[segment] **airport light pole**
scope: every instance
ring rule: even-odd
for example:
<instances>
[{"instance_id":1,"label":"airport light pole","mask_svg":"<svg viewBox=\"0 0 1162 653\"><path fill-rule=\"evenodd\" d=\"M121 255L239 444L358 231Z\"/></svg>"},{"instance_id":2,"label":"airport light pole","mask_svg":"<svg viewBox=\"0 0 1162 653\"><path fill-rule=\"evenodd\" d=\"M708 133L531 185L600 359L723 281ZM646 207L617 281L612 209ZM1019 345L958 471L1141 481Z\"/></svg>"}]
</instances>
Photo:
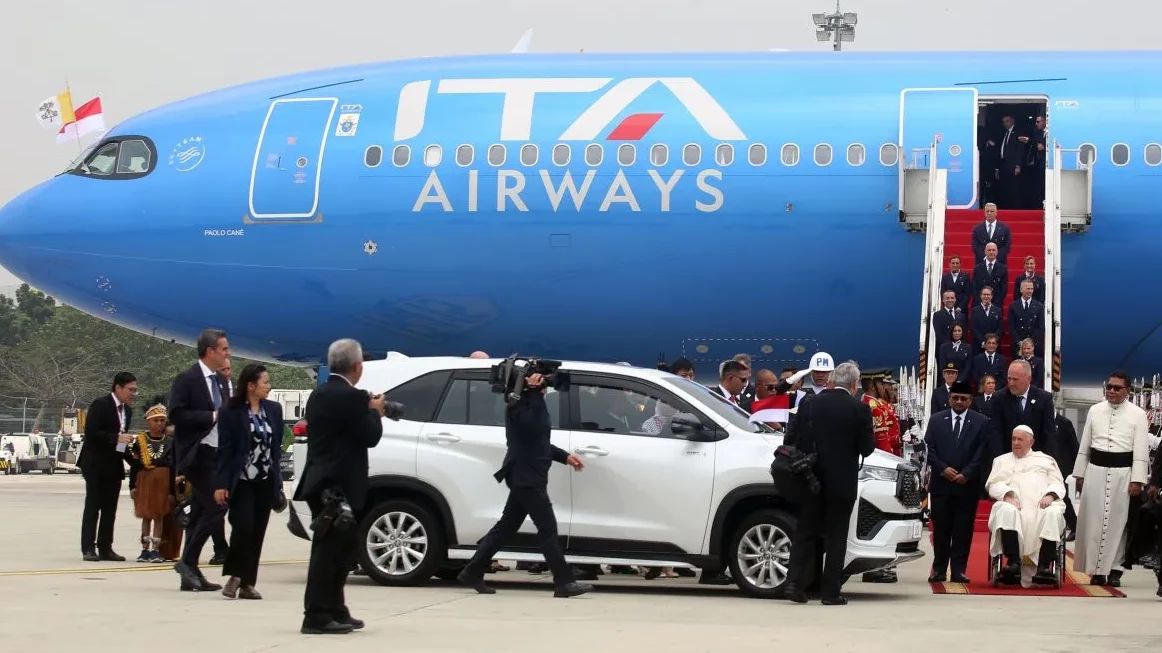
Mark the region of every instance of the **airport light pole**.
<instances>
[{"instance_id":1,"label":"airport light pole","mask_svg":"<svg viewBox=\"0 0 1162 653\"><path fill-rule=\"evenodd\" d=\"M843 42L853 42L858 17L855 12L840 12L839 0L837 0L835 12L830 14L820 13L811 14L816 28L817 41L826 42L834 39L833 51L841 51Z\"/></svg>"}]
</instances>

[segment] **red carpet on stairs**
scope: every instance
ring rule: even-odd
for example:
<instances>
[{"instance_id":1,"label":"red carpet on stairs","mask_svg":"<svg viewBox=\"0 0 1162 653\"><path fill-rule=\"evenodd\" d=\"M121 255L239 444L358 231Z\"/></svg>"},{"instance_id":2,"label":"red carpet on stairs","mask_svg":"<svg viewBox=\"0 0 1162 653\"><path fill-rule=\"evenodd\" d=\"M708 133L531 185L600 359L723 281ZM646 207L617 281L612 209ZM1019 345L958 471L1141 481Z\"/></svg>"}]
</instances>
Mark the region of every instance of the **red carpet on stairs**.
<instances>
[{"instance_id":1,"label":"red carpet on stairs","mask_svg":"<svg viewBox=\"0 0 1162 653\"><path fill-rule=\"evenodd\" d=\"M1015 298L1012 286L1014 279L1024 272L1024 259L1028 256L1034 256L1037 264L1037 274L1044 276L1044 212L1040 210L1000 210L998 214L998 220L1009 225L1012 235L1009 257L1005 262L1009 272L1003 308L1004 325L1001 344L999 351L1008 358L1012 359L1012 344L1008 329L1008 306ZM971 232L974 227L984 221L984 210L966 209L947 209L946 214L944 259L943 272L949 272L949 259L956 254L961 257L962 269L971 274L978 261L973 259ZM969 312L977 300L974 296L969 302ZM974 342L984 334L971 334Z\"/></svg>"},{"instance_id":2,"label":"red carpet on stairs","mask_svg":"<svg viewBox=\"0 0 1162 653\"><path fill-rule=\"evenodd\" d=\"M942 583L930 583L933 594L1036 596L1073 597L1092 597L1096 598L1125 597L1117 588L1089 585L1090 577L1084 573L1073 569L1073 558L1071 553L1067 553L1066 571L1062 588L1034 585L1026 589L1018 585L1002 585L994 588L989 580L988 570L989 560L989 537L987 532L974 533L968 566L966 573L971 582L966 584L948 582Z\"/></svg>"}]
</instances>

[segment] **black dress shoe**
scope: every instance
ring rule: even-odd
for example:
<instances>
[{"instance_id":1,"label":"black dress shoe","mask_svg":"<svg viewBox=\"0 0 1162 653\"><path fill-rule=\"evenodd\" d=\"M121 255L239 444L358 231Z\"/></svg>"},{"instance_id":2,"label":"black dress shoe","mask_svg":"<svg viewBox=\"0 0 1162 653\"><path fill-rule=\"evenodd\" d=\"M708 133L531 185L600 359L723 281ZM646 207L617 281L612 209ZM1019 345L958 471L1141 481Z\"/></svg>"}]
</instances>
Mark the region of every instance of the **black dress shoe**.
<instances>
[{"instance_id":1,"label":"black dress shoe","mask_svg":"<svg viewBox=\"0 0 1162 653\"><path fill-rule=\"evenodd\" d=\"M352 624L342 623L333 620L325 624L315 624L304 621L299 631L303 634L347 634L351 632L355 629Z\"/></svg>"},{"instance_id":2,"label":"black dress shoe","mask_svg":"<svg viewBox=\"0 0 1162 653\"><path fill-rule=\"evenodd\" d=\"M941 583L946 582L947 578L945 574L940 574L934 573L928 577L928 583Z\"/></svg>"},{"instance_id":3,"label":"black dress shoe","mask_svg":"<svg viewBox=\"0 0 1162 653\"><path fill-rule=\"evenodd\" d=\"M969 578L963 574L953 574L951 577L951 581L955 583L968 584L971 582Z\"/></svg>"},{"instance_id":4,"label":"black dress shoe","mask_svg":"<svg viewBox=\"0 0 1162 653\"><path fill-rule=\"evenodd\" d=\"M1090 585L1097 586L1102 586L1107 584L1107 580L1106 576L1102 575L1093 575L1091 579Z\"/></svg>"},{"instance_id":5,"label":"black dress shoe","mask_svg":"<svg viewBox=\"0 0 1162 653\"><path fill-rule=\"evenodd\" d=\"M592 591L594 588L592 584L574 581L558 587L554 590L554 597L559 598L567 598L581 595Z\"/></svg>"},{"instance_id":6,"label":"black dress shoe","mask_svg":"<svg viewBox=\"0 0 1162 653\"><path fill-rule=\"evenodd\" d=\"M119 555L110 548L104 548L99 550L99 560L106 561L123 562L127 559L123 556Z\"/></svg>"},{"instance_id":7,"label":"black dress shoe","mask_svg":"<svg viewBox=\"0 0 1162 653\"><path fill-rule=\"evenodd\" d=\"M1120 580L1122 576L1122 572L1119 570L1113 570L1108 577L1107 581L1107 585L1113 587L1120 587Z\"/></svg>"},{"instance_id":8,"label":"black dress shoe","mask_svg":"<svg viewBox=\"0 0 1162 653\"><path fill-rule=\"evenodd\" d=\"M1039 567L1031 578L1032 582L1036 584L1052 585L1057 583L1055 574L1048 568Z\"/></svg>"},{"instance_id":9,"label":"black dress shoe","mask_svg":"<svg viewBox=\"0 0 1162 653\"><path fill-rule=\"evenodd\" d=\"M729 585L734 583L729 576L722 572L718 572L708 573L703 571L699 579L699 584L710 585Z\"/></svg>"},{"instance_id":10,"label":"black dress shoe","mask_svg":"<svg viewBox=\"0 0 1162 653\"><path fill-rule=\"evenodd\" d=\"M362 620L353 617L349 617L344 620L339 620L338 619L339 623L347 624L352 626L353 630L359 630L364 628L365 624Z\"/></svg>"},{"instance_id":11,"label":"black dress shoe","mask_svg":"<svg viewBox=\"0 0 1162 653\"><path fill-rule=\"evenodd\" d=\"M784 598L793 602L803 604L807 603L808 599L804 591L794 585L789 583L784 587Z\"/></svg>"},{"instance_id":12,"label":"black dress shoe","mask_svg":"<svg viewBox=\"0 0 1162 653\"><path fill-rule=\"evenodd\" d=\"M226 559L226 553L221 553L215 552L209 561L209 566L219 566L224 564Z\"/></svg>"},{"instance_id":13,"label":"black dress shoe","mask_svg":"<svg viewBox=\"0 0 1162 653\"><path fill-rule=\"evenodd\" d=\"M473 589L480 594L495 594L496 590L485 583L482 577L471 574L466 568L457 575L457 581L464 585Z\"/></svg>"},{"instance_id":14,"label":"black dress shoe","mask_svg":"<svg viewBox=\"0 0 1162 653\"><path fill-rule=\"evenodd\" d=\"M1000 575L1000 580L1005 583L1011 584L1019 582L1021 572L1019 563L1012 562L1002 567Z\"/></svg>"},{"instance_id":15,"label":"black dress shoe","mask_svg":"<svg viewBox=\"0 0 1162 653\"><path fill-rule=\"evenodd\" d=\"M847 599L841 595L837 595L832 597L825 597L821 598L821 602L823 605L834 606L843 605L847 605Z\"/></svg>"},{"instance_id":16,"label":"black dress shoe","mask_svg":"<svg viewBox=\"0 0 1162 653\"><path fill-rule=\"evenodd\" d=\"M84 549L83 552L83 560L89 562L96 562L101 560L95 549Z\"/></svg>"},{"instance_id":17,"label":"black dress shoe","mask_svg":"<svg viewBox=\"0 0 1162 653\"><path fill-rule=\"evenodd\" d=\"M178 561L174 566L175 572L179 574L181 580L180 591L209 591L206 587L206 582L204 578L196 567L192 567L182 561ZM220 585L217 589L221 589Z\"/></svg>"}]
</instances>

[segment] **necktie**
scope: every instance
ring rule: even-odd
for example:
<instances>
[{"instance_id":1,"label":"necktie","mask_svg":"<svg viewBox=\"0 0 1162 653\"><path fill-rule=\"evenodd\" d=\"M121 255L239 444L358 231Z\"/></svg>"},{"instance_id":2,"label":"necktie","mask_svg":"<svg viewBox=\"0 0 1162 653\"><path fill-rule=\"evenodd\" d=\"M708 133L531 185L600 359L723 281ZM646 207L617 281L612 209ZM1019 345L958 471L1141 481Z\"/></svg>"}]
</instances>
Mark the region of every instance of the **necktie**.
<instances>
[{"instance_id":1,"label":"necktie","mask_svg":"<svg viewBox=\"0 0 1162 653\"><path fill-rule=\"evenodd\" d=\"M987 232L988 231L990 241L993 237L993 232L995 224L996 223L989 223Z\"/></svg>"},{"instance_id":2,"label":"necktie","mask_svg":"<svg viewBox=\"0 0 1162 653\"><path fill-rule=\"evenodd\" d=\"M210 381L212 402L215 411L221 407L222 401L220 388L215 375L212 374L207 377Z\"/></svg>"},{"instance_id":3,"label":"necktie","mask_svg":"<svg viewBox=\"0 0 1162 653\"><path fill-rule=\"evenodd\" d=\"M989 353L991 354L988 354L988 358L990 366L993 364L993 354Z\"/></svg>"},{"instance_id":4,"label":"necktie","mask_svg":"<svg viewBox=\"0 0 1162 653\"><path fill-rule=\"evenodd\" d=\"M961 433L961 416L957 415L955 418L954 429L953 428L955 442L958 444Z\"/></svg>"},{"instance_id":5,"label":"necktie","mask_svg":"<svg viewBox=\"0 0 1162 653\"><path fill-rule=\"evenodd\" d=\"M990 262L988 263L987 264L987 270L989 275L991 275L993 264L994 263Z\"/></svg>"},{"instance_id":6,"label":"necktie","mask_svg":"<svg viewBox=\"0 0 1162 653\"><path fill-rule=\"evenodd\" d=\"M123 404L118 406L118 414L121 431L125 433L126 427L125 411L125 407Z\"/></svg>"},{"instance_id":7,"label":"necktie","mask_svg":"<svg viewBox=\"0 0 1162 653\"><path fill-rule=\"evenodd\" d=\"M954 342L954 350L957 351L959 350L959 342Z\"/></svg>"},{"instance_id":8,"label":"necktie","mask_svg":"<svg viewBox=\"0 0 1162 653\"><path fill-rule=\"evenodd\" d=\"M985 402L987 403L991 401L991 395L986 395L985 398Z\"/></svg>"},{"instance_id":9,"label":"necktie","mask_svg":"<svg viewBox=\"0 0 1162 653\"><path fill-rule=\"evenodd\" d=\"M1026 397L1021 395L1020 400L1020 410L1023 412L1025 409L1026 401Z\"/></svg>"},{"instance_id":10,"label":"necktie","mask_svg":"<svg viewBox=\"0 0 1162 653\"><path fill-rule=\"evenodd\" d=\"M738 403L738 397L735 395L731 395L730 399L731 403L735 404L736 406Z\"/></svg>"},{"instance_id":11,"label":"necktie","mask_svg":"<svg viewBox=\"0 0 1162 653\"><path fill-rule=\"evenodd\" d=\"M1028 300L1024 300L1024 309L1027 311L1029 308L1029 304Z\"/></svg>"},{"instance_id":12,"label":"necktie","mask_svg":"<svg viewBox=\"0 0 1162 653\"><path fill-rule=\"evenodd\" d=\"M984 306L984 313L987 318L989 315L989 306L985 305L987 306Z\"/></svg>"}]
</instances>

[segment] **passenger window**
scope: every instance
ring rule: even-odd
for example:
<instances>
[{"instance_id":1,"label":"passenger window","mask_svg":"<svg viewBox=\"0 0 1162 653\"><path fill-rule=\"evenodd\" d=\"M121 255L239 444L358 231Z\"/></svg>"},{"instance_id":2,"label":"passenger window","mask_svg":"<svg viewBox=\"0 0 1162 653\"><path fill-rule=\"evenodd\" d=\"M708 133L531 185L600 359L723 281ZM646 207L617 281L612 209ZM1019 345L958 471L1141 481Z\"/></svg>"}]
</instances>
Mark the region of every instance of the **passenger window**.
<instances>
[{"instance_id":1,"label":"passenger window","mask_svg":"<svg viewBox=\"0 0 1162 653\"><path fill-rule=\"evenodd\" d=\"M571 158L571 147L567 144L558 144L554 146L552 154L553 163L558 166L564 166L568 164Z\"/></svg>"},{"instance_id":2,"label":"passenger window","mask_svg":"<svg viewBox=\"0 0 1162 653\"><path fill-rule=\"evenodd\" d=\"M683 149L683 161L685 165L692 166L699 164L701 157L701 149L699 145L695 144L688 144Z\"/></svg>"},{"instance_id":3,"label":"passenger window","mask_svg":"<svg viewBox=\"0 0 1162 653\"><path fill-rule=\"evenodd\" d=\"M502 144L494 144L489 147L488 152L488 161L491 166L502 166L506 159L506 147Z\"/></svg>"},{"instance_id":4,"label":"passenger window","mask_svg":"<svg viewBox=\"0 0 1162 653\"><path fill-rule=\"evenodd\" d=\"M734 150L732 145L726 143L717 145L715 152L715 157L716 165L721 166L728 166L733 163L734 155Z\"/></svg>"},{"instance_id":5,"label":"passenger window","mask_svg":"<svg viewBox=\"0 0 1162 653\"><path fill-rule=\"evenodd\" d=\"M364 162L366 167L375 168L381 164L383 155L382 147L378 145L373 145L366 148L364 155Z\"/></svg>"},{"instance_id":6,"label":"passenger window","mask_svg":"<svg viewBox=\"0 0 1162 653\"><path fill-rule=\"evenodd\" d=\"M404 419L416 422L431 422L448 381L451 375L451 371L444 370L430 373L407 382L394 389L388 390L385 394L389 400L403 403L405 407Z\"/></svg>"},{"instance_id":7,"label":"passenger window","mask_svg":"<svg viewBox=\"0 0 1162 653\"><path fill-rule=\"evenodd\" d=\"M668 161L668 146L665 144L656 144L651 147L650 153L651 165L659 167L661 166L665 166Z\"/></svg>"},{"instance_id":8,"label":"passenger window","mask_svg":"<svg viewBox=\"0 0 1162 653\"><path fill-rule=\"evenodd\" d=\"M437 167L442 161L442 147L439 145L430 145L425 149L424 156L424 162L427 167Z\"/></svg>"},{"instance_id":9,"label":"passenger window","mask_svg":"<svg viewBox=\"0 0 1162 653\"><path fill-rule=\"evenodd\" d=\"M795 144L786 144L782 147L781 154L781 162L786 166L795 166L799 161L799 147Z\"/></svg>"},{"instance_id":10,"label":"passenger window","mask_svg":"<svg viewBox=\"0 0 1162 653\"><path fill-rule=\"evenodd\" d=\"M1114 165L1119 166L1124 166L1129 163L1130 155L1129 145L1122 143L1117 143L1111 147L1111 159Z\"/></svg>"},{"instance_id":11,"label":"passenger window","mask_svg":"<svg viewBox=\"0 0 1162 653\"><path fill-rule=\"evenodd\" d=\"M452 382L434 421L441 424L466 424L468 412L468 387L469 381L465 379L459 379Z\"/></svg>"},{"instance_id":12,"label":"passenger window","mask_svg":"<svg viewBox=\"0 0 1162 653\"><path fill-rule=\"evenodd\" d=\"M121 143L117 166L117 174L144 174L150 170L151 152L147 144L143 140L132 139L123 141Z\"/></svg>"},{"instance_id":13,"label":"passenger window","mask_svg":"<svg viewBox=\"0 0 1162 653\"><path fill-rule=\"evenodd\" d=\"M1087 167L1093 164L1096 159L1096 147L1092 144L1088 143L1081 145L1078 151L1078 164L1083 167Z\"/></svg>"},{"instance_id":14,"label":"passenger window","mask_svg":"<svg viewBox=\"0 0 1162 653\"><path fill-rule=\"evenodd\" d=\"M879 154L879 160L882 166L895 166L898 162L898 147L893 143L885 143L880 147Z\"/></svg>"},{"instance_id":15,"label":"passenger window","mask_svg":"<svg viewBox=\"0 0 1162 653\"><path fill-rule=\"evenodd\" d=\"M456 379L452 383L434 422L442 424L462 424L504 428L507 406L504 401L504 394L493 392L490 382L482 379ZM560 396L555 390L549 389L545 395L546 405L550 414L552 428L560 428Z\"/></svg>"},{"instance_id":16,"label":"passenger window","mask_svg":"<svg viewBox=\"0 0 1162 653\"><path fill-rule=\"evenodd\" d=\"M621 166L632 166L636 159L636 149L634 145L626 143L619 146L618 151L618 161Z\"/></svg>"},{"instance_id":17,"label":"passenger window","mask_svg":"<svg viewBox=\"0 0 1162 653\"><path fill-rule=\"evenodd\" d=\"M848 146L847 151L847 163L852 166L857 167L863 165L866 159L866 152L864 146L861 144L856 143Z\"/></svg>"},{"instance_id":18,"label":"passenger window","mask_svg":"<svg viewBox=\"0 0 1162 653\"><path fill-rule=\"evenodd\" d=\"M474 149L472 145L468 144L463 144L458 147L456 153L456 163L460 166L467 166L471 165L474 159Z\"/></svg>"},{"instance_id":19,"label":"passenger window","mask_svg":"<svg viewBox=\"0 0 1162 653\"><path fill-rule=\"evenodd\" d=\"M814 150L814 161L816 165L823 166L827 166L831 164L833 155L832 148L829 144L818 144Z\"/></svg>"},{"instance_id":20,"label":"passenger window","mask_svg":"<svg viewBox=\"0 0 1162 653\"><path fill-rule=\"evenodd\" d=\"M408 165L410 161L410 147L407 145L397 145L393 151L393 164L397 167L404 167Z\"/></svg>"},{"instance_id":21,"label":"passenger window","mask_svg":"<svg viewBox=\"0 0 1162 653\"><path fill-rule=\"evenodd\" d=\"M97 149L81 167L81 169L85 174L107 176L113 174L117 162L120 143L115 142L109 143Z\"/></svg>"},{"instance_id":22,"label":"passenger window","mask_svg":"<svg viewBox=\"0 0 1162 653\"><path fill-rule=\"evenodd\" d=\"M575 383L571 386L578 396L580 430L605 432L636 436L686 439L686 434L674 434L671 428L673 418L680 414L686 417L697 419L695 415L674 405L668 400L638 391L608 385Z\"/></svg>"},{"instance_id":23,"label":"passenger window","mask_svg":"<svg viewBox=\"0 0 1162 653\"><path fill-rule=\"evenodd\" d=\"M1145 146L1144 159L1147 165L1152 166L1157 166L1162 164L1162 145L1156 143L1152 143Z\"/></svg>"},{"instance_id":24,"label":"passenger window","mask_svg":"<svg viewBox=\"0 0 1162 653\"><path fill-rule=\"evenodd\" d=\"M755 143L750 146L748 152L748 159L750 164L756 166L761 166L765 164L767 159L767 151L765 145L760 143Z\"/></svg>"},{"instance_id":25,"label":"passenger window","mask_svg":"<svg viewBox=\"0 0 1162 653\"><path fill-rule=\"evenodd\" d=\"M539 150L537 145L533 144L526 144L521 147L520 156L521 164L527 166L532 166L536 164L539 158Z\"/></svg>"},{"instance_id":26,"label":"passenger window","mask_svg":"<svg viewBox=\"0 0 1162 653\"><path fill-rule=\"evenodd\" d=\"M603 157L603 149L601 145L595 143L587 146L585 150L585 161L588 166L596 166L601 164Z\"/></svg>"}]
</instances>

